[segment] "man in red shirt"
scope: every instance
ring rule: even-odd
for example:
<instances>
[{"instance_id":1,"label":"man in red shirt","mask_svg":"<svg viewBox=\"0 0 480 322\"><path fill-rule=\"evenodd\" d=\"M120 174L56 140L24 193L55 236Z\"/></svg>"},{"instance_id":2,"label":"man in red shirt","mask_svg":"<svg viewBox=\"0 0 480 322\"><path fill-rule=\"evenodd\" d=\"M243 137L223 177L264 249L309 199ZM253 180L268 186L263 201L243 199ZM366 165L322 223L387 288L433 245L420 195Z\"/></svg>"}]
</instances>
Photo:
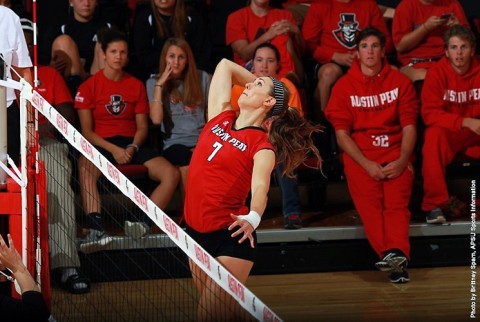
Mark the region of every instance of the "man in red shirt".
<instances>
[{"instance_id":1,"label":"man in red shirt","mask_svg":"<svg viewBox=\"0 0 480 322\"><path fill-rule=\"evenodd\" d=\"M443 43L442 36L445 31L450 27L457 24L468 25L468 23L460 3L456 0L403 0L396 9L392 24L392 36L397 52L398 59L401 67L401 71L405 74L413 81L423 80L429 68L443 56Z\"/></svg>"},{"instance_id":2,"label":"man in red shirt","mask_svg":"<svg viewBox=\"0 0 480 322\"><path fill-rule=\"evenodd\" d=\"M423 150L423 163L422 170L424 181L424 197L422 203L422 210L429 212L426 219L427 223L445 223L448 215L453 214L461 209L461 204L456 198L450 197L445 180L445 169L458 153L474 159L480 159L480 63L474 56L476 41L473 32L466 26L455 25L444 34L445 50L445 56L434 66L430 68L425 79L422 94L422 116L426 126Z\"/></svg>"},{"instance_id":3,"label":"man in red shirt","mask_svg":"<svg viewBox=\"0 0 480 322\"><path fill-rule=\"evenodd\" d=\"M393 48L386 23L375 1L367 0L329 0L312 4L306 15L302 30L308 53L320 64L316 75L318 80L314 94L315 104L314 115L317 120L321 120L329 99L332 86L350 67L356 54L356 39L360 31L370 26L377 28L386 36L386 51L390 52Z\"/></svg>"},{"instance_id":4,"label":"man in red shirt","mask_svg":"<svg viewBox=\"0 0 480 322\"><path fill-rule=\"evenodd\" d=\"M340 79L334 87L326 111L326 117L334 126L338 144L342 148L345 173L350 193L362 221L367 239L381 260L375 264L378 269L389 272L391 283L404 283L410 281L406 269L410 253L409 234L410 213L408 208L414 176L412 164L412 154L416 140L416 124L418 112L418 103L413 85L408 78L390 67L385 58L385 36L376 28L367 28L361 31L357 39L357 56L347 74Z\"/></svg>"}]
</instances>

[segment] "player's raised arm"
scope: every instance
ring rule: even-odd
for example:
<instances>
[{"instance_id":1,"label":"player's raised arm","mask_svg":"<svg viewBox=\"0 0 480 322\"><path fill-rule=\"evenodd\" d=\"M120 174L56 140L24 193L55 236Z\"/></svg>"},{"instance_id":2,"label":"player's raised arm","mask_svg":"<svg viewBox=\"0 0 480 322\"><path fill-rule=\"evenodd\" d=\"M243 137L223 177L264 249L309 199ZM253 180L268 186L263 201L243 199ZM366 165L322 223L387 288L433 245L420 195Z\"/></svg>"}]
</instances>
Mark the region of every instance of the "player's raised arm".
<instances>
[{"instance_id":1,"label":"player's raised arm","mask_svg":"<svg viewBox=\"0 0 480 322\"><path fill-rule=\"evenodd\" d=\"M243 86L248 82L252 82L256 77L243 67L233 62L226 59L222 59L217 66L213 75L209 90L208 105L208 121L220 113L231 108L230 102L232 85L235 84Z\"/></svg>"}]
</instances>

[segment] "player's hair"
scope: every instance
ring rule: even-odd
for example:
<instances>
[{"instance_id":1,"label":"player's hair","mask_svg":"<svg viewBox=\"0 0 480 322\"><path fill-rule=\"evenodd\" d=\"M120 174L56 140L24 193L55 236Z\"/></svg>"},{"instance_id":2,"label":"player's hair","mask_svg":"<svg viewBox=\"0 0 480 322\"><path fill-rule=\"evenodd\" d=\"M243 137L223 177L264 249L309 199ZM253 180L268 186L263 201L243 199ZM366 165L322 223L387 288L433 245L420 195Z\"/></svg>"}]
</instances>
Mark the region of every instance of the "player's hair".
<instances>
[{"instance_id":1,"label":"player's hair","mask_svg":"<svg viewBox=\"0 0 480 322\"><path fill-rule=\"evenodd\" d=\"M450 28L446 30L443 36L445 50L446 49L448 48L449 40L453 37L457 37L470 43L471 46L474 50L476 47L476 38L474 34L470 28L466 26L460 25L455 25Z\"/></svg>"},{"instance_id":2,"label":"player's hair","mask_svg":"<svg viewBox=\"0 0 480 322\"><path fill-rule=\"evenodd\" d=\"M386 42L386 38L384 34L379 30L376 28L370 26L360 31L356 39L357 50L359 47L359 45L361 41L371 36L373 36L377 37L380 43L382 49L383 47L384 49Z\"/></svg>"},{"instance_id":3,"label":"player's hair","mask_svg":"<svg viewBox=\"0 0 480 322\"><path fill-rule=\"evenodd\" d=\"M177 38L183 38L185 37L184 33L186 28L186 9L185 5L184 0L176 0L174 6L172 18L172 24L171 28L167 28L167 23L159 12L155 5L155 0L151 0L151 6L154 19L156 23L157 30L160 36L160 37L164 39L168 37L173 36ZM169 29L173 31L173 35L169 34Z\"/></svg>"},{"instance_id":4,"label":"player's hair","mask_svg":"<svg viewBox=\"0 0 480 322\"><path fill-rule=\"evenodd\" d=\"M314 134L322 131L322 127L314 125L300 115L297 109L292 107L288 107L289 96L290 94L286 86L275 78L271 77L273 84L270 95L276 99L277 103L270 110L267 114L267 121L271 121L268 131L268 138L275 149L277 157L277 161L283 163L284 167L284 174L290 177L294 177L293 171L306 160L309 154L313 154L318 160L318 167L321 168L322 159L313 139Z\"/></svg>"},{"instance_id":5,"label":"player's hair","mask_svg":"<svg viewBox=\"0 0 480 322\"><path fill-rule=\"evenodd\" d=\"M105 53L110 43L121 41L126 43L128 46L128 39L126 35L122 32L114 28L103 27L98 31L97 35L103 51Z\"/></svg>"}]
</instances>

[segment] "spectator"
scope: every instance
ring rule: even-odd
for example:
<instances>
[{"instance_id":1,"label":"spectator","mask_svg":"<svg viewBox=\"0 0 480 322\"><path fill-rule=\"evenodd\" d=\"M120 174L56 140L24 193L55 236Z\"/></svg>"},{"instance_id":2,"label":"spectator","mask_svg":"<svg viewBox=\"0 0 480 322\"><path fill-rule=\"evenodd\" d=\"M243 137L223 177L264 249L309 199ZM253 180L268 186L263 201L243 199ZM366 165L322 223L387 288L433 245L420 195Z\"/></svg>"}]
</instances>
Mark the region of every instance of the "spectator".
<instances>
[{"instance_id":1,"label":"spectator","mask_svg":"<svg viewBox=\"0 0 480 322\"><path fill-rule=\"evenodd\" d=\"M202 70L209 71L210 67L211 44L206 25L201 16L193 10L185 7L184 0L150 0L150 6L138 6L136 12L133 28L133 41L136 57L140 68L145 70L143 78L146 79L153 74L158 74L158 64L161 52L165 42L168 38L173 37L185 39L188 43L194 55L197 67Z\"/></svg>"},{"instance_id":2,"label":"spectator","mask_svg":"<svg viewBox=\"0 0 480 322\"><path fill-rule=\"evenodd\" d=\"M0 5L0 29L3 35L0 39L0 58L7 67L7 78L18 80L17 73L29 83L32 84L32 78L30 68L32 66L19 18L12 10L4 6ZM20 111L16 99L15 91L11 88L7 88L7 126L8 130L7 143L7 152L12 160L18 165L20 154ZM32 122L27 125L31 127L29 133L33 133L33 113L28 105L28 121ZM29 141L29 145L34 141L30 134L27 138ZM11 72L12 69L17 72Z\"/></svg>"},{"instance_id":3,"label":"spectator","mask_svg":"<svg viewBox=\"0 0 480 322\"><path fill-rule=\"evenodd\" d=\"M60 286L74 294L88 293L90 289L90 281L80 272L80 262L75 243L76 230L74 196L70 183L72 171L72 167L69 158L69 150L68 145L60 142L56 139L56 132L53 126L39 112L38 128L40 140L40 159L44 160L47 177L49 236L50 268L54 273L54 277L58 277ZM45 66L38 66L38 85L37 90L42 96L47 101L71 124L75 124L75 117L72 98L63 78L53 67ZM27 19L21 19L22 26L31 57L33 54L33 23Z\"/></svg>"},{"instance_id":4,"label":"spectator","mask_svg":"<svg viewBox=\"0 0 480 322\"><path fill-rule=\"evenodd\" d=\"M316 73L317 83L314 94L314 117L318 122L323 118L323 114L330 96L331 89L337 79L347 72L355 58L356 40L360 31L370 26L377 28L386 36L386 53L390 52L393 48L385 21L375 1L367 0L328 0L312 4L306 15L302 31L308 51L318 63L318 69Z\"/></svg>"},{"instance_id":5,"label":"spectator","mask_svg":"<svg viewBox=\"0 0 480 322\"><path fill-rule=\"evenodd\" d=\"M103 68L104 63L100 56L102 55L98 38L98 33L101 28L111 28L110 24L95 16L95 12L97 5L97 0L70 0L70 5L72 9L72 14L65 23L61 27L52 45L52 55L50 65L56 68L58 72L64 76L70 89L72 94L75 94L78 87L89 75L93 75L99 70Z\"/></svg>"},{"instance_id":6,"label":"spectator","mask_svg":"<svg viewBox=\"0 0 480 322\"><path fill-rule=\"evenodd\" d=\"M378 269L389 272L391 283L404 283L410 280L406 269L410 255L409 230L410 213L408 208L414 177L413 167L411 163L416 139L416 127L418 104L415 91L410 80L399 72L392 69L385 58L385 35L375 28L366 28L360 32L357 38L357 56L347 74L336 83L326 110L326 117L334 126L338 144L342 148L345 173L350 193L363 223L366 236L370 244L381 259L376 265Z\"/></svg>"},{"instance_id":7,"label":"spectator","mask_svg":"<svg viewBox=\"0 0 480 322\"><path fill-rule=\"evenodd\" d=\"M476 159L480 159L480 64L474 56L476 41L474 34L467 26L455 25L446 31L444 38L445 57L430 68L425 79L422 92L422 116L426 126L423 150L423 163L422 170L424 181L424 195L421 208L429 213L426 219L427 223L445 223L449 215L459 215L465 204L461 202L455 197L449 197L445 176L445 168L459 154Z\"/></svg>"},{"instance_id":8,"label":"spectator","mask_svg":"<svg viewBox=\"0 0 480 322\"><path fill-rule=\"evenodd\" d=\"M245 66L249 69L255 48L260 44L266 42L270 42L277 47L281 54L280 70L277 74L281 77L286 77L298 84L302 82L304 73L301 61L301 56L304 50L304 42L299 27L293 16L289 11L270 7L269 0L251 0L248 6L230 14L227 21L226 30L226 44L231 46L234 54L235 63Z\"/></svg>"},{"instance_id":9,"label":"spectator","mask_svg":"<svg viewBox=\"0 0 480 322\"><path fill-rule=\"evenodd\" d=\"M301 214L301 208L299 192L296 178L290 177L283 174L284 170L284 165L280 162L275 168L275 175L281 190L282 196L282 201L284 220L284 227L287 229L298 229L302 227ZM253 72L256 77L278 77L277 74L280 68L280 54L277 48L271 42L258 45L253 55ZM290 97L287 106L296 108L300 115L303 116L302 106L298 92L294 84L286 78L281 78L280 81L286 86L290 93ZM239 111L238 100L245 89L243 86L237 85L232 86L232 96L230 102L231 106L235 111Z\"/></svg>"},{"instance_id":10,"label":"spectator","mask_svg":"<svg viewBox=\"0 0 480 322\"><path fill-rule=\"evenodd\" d=\"M0 295L0 309L2 313L2 321L7 322L23 321L40 322L44 322L48 320L50 315L49 311L41 293L35 281L28 270L23 263L10 235L8 235L9 247L0 234L0 270L9 269L15 277L15 283L19 286L21 293L21 299L15 299L4 295Z\"/></svg>"},{"instance_id":11,"label":"spectator","mask_svg":"<svg viewBox=\"0 0 480 322\"><path fill-rule=\"evenodd\" d=\"M402 0L396 9L392 24L392 36L397 52L398 59L401 67L401 72L408 76L414 82L424 79L428 69L443 56L443 43L442 36L446 29L456 24L467 25L468 23L462 8L457 0Z\"/></svg>"},{"instance_id":12,"label":"spectator","mask_svg":"<svg viewBox=\"0 0 480 322\"><path fill-rule=\"evenodd\" d=\"M151 200L163 210L167 206L177 186L179 175L177 169L152 149L143 145L148 135L148 117L149 111L146 90L142 83L122 70L128 59L128 45L125 35L117 31L107 29L102 38L102 50L104 54L105 68L94 75L81 85L75 99L75 106L78 110L82 134L90 143L98 148L105 157L115 164L142 164L148 168L148 174L151 179L160 183L150 195ZM100 199L97 182L101 174L100 170L82 155L79 160L79 170L80 190L84 206L84 210L87 215L90 231L84 243L80 245L80 250L86 253L101 249L110 243L112 239L106 235L102 221ZM148 233L150 227L146 221L135 222L125 221L125 235L138 239Z\"/></svg>"},{"instance_id":13,"label":"spectator","mask_svg":"<svg viewBox=\"0 0 480 322\"><path fill-rule=\"evenodd\" d=\"M181 177L181 190L183 196L186 185L187 173L193 150L196 145L201 131L205 123L208 90L210 81L210 77L205 71L197 70L192 51L185 39L171 38L166 40L165 44L160 57L159 71L162 73L156 78L152 78L147 81L147 89L150 99L150 114L153 124L162 125L162 131L164 136L163 149L163 156L171 163L179 168Z\"/></svg>"}]
</instances>

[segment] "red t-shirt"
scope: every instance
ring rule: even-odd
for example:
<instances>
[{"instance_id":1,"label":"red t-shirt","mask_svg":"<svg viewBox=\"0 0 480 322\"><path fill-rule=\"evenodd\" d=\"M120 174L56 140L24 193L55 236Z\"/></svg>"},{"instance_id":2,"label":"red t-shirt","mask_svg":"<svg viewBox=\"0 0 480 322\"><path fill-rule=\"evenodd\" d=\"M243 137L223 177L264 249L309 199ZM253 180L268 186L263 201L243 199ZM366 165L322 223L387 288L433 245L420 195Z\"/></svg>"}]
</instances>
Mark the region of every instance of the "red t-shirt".
<instances>
[{"instance_id":1,"label":"red t-shirt","mask_svg":"<svg viewBox=\"0 0 480 322\"><path fill-rule=\"evenodd\" d=\"M39 84L36 90L49 104L55 107L56 106L63 103L72 103L73 101L68 88L62 76L58 72L55 68L47 66L39 66L37 71ZM41 114L39 112L39 118L38 120L39 124L43 124L47 122L46 118ZM33 68L32 70L32 76L33 74Z\"/></svg>"},{"instance_id":2,"label":"red t-shirt","mask_svg":"<svg viewBox=\"0 0 480 322\"><path fill-rule=\"evenodd\" d=\"M400 72L392 69L384 58L383 67L379 74L373 77L367 77L361 71L358 59L356 59L345 76L339 79L333 88L326 110L326 117L333 125L336 130L343 130L350 131L352 138L366 157L379 163L387 163L399 158L400 154L403 127L416 124L418 112L418 102L415 90L410 80Z\"/></svg>"},{"instance_id":3,"label":"red t-shirt","mask_svg":"<svg viewBox=\"0 0 480 322\"><path fill-rule=\"evenodd\" d=\"M94 129L95 133L103 138L107 138L115 136L133 137L136 132L136 114L149 114L149 107L145 87L142 82L125 72L124 77L118 81L113 81L106 78L102 69L81 84L75 98L75 107L79 109L92 109L95 124Z\"/></svg>"},{"instance_id":4,"label":"red t-shirt","mask_svg":"<svg viewBox=\"0 0 480 322\"><path fill-rule=\"evenodd\" d=\"M297 24L291 12L286 10L273 8L269 10L266 16L260 17L256 16L249 6L229 14L226 26L226 43L229 45L238 40L246 40L249 44L266 32L271 25L275 22L285 19L289 21L293 24ZM281 59L280 64L281 68L279 72L279 77L283 77L289 72L295 71L293 60L287 49L287 44L289 37L288 33L277 36L270 41L279 50ZM238 64L245 66L245 61L236 53L234 53L234 61Z\"/></svg>"},{"instance_id":5,"label":"red t-shirt","mask_svg":"<svg viewBox=\"0 0 480 322\"><path fill-rule=\"evenodd\" d=\"M465 117L480 118L480 63L477 59L473 59L469 71L463 75L460 75L454 71L447 58L444 57L437 63L429 69L425 79L422 91L422 116L426 126L438 126L450 129L460 130L462 122Z\"/></svg>"},{"instance_id":6,"label":"red t-shirt","mask_svg":"<svg viewBox=\"0 0 480 322\"><path fill-rule=\"evenodd\" d=\"M239 215L248 213L248 207L244 204L251 187L251 183L255 154L262 149L273 149L264 130L257 127L249 127L238 130L232 128L236 118L236 114L232 109L219 114L206 124L200 136L189 166L188 177L188 185L186 191L184 213L186 223L195 230L199 232L210 232L222 229L232 223L231 213Z\"/></svg>"},{"instance_id":7,"label":"red t-shirt","mask_svg":"<svg viewBox=\"0 0 480 322\"><path fill-rule=\"evenodd\" d=\"M392 37L395 44L398 44L404 36L418 28L432 16L440 16L446 13L453 13L462 25L469 26L461 5L455 0L437 0L433 3L428 5L423 3L418 0L402 0L396 9L392 24ZM411 50L403 53L398 52L397 57L402 66L406 65L414 58L436 58L444 55L444 48L443 33L447 30L446 26L429 32L420 44Z\"/></svg>"},{"instance_id":8,"label":"red t-shirt","mask_svg":"<svg viewBox=\"0 0 480 322\"><path fill-rule=\"evenodd\" d=\"M391 40L390 34L384 19L375 1L369 0L353 0L348 3L344 3L333 0L327 0L312 4L306 15L303 26L302 31L306 44L308 50L315 60L322 64L330 62L334 53L346 53L356 49L356 38L361 30L371 26L377 28L385 34L386 38L386 51L389 52L393 50L393 44Z\"/></svg>"}]
</instances>

